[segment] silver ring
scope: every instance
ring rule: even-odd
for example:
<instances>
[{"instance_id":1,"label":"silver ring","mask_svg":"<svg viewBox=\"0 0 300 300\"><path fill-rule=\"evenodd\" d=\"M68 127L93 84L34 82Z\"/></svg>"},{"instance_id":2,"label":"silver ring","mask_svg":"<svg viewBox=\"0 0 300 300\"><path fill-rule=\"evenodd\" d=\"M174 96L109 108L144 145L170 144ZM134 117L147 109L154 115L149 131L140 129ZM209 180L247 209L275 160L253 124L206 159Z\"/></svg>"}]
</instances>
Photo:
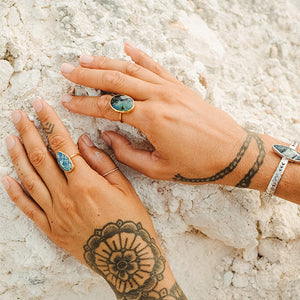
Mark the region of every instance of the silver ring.
<instances>
[{"instance_id":1,"label":"silver ring","mask_svg":"<svg viewBox=\"0 0 300 300\"><path fill-rule=\"evenodd\" d=\"M112 170L107 172L108 173L103 174L102 177L104 177L120 169L117 167L116 168Z\"/></svg>"}]
</instances>

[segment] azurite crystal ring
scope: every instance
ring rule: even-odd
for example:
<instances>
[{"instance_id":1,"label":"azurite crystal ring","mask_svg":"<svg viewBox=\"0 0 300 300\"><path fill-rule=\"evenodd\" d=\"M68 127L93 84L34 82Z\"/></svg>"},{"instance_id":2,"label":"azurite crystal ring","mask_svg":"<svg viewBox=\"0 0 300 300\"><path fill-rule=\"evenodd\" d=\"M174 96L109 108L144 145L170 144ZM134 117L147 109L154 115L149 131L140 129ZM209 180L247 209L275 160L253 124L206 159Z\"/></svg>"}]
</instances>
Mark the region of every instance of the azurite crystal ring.
<instances>
[{"instance_id":1,"label":"azurite crystal ring","mask_svg":"<svg viewBox=\"0 0 300 300\"><path fill-rule=\"evenodd\" d=\"M135 107L134 100L130 97L126 95L116 95L114 96L113 96L110 102L110 105L113 110L119 113L119 121L122 122L123 122L122 118L123 114L131 112L134 108Z\"/></svg>"},{"instance_id":2,"label":"azurite crystal ring","mask_svg":"<svg viewBox=\"0 0 300 300\"><path fill-rule=\"evenodd\" d=\"M72 172L75 168L75 165L72 159L77 156L81 156L81 154L80 153L76 153L71 155L70 156L60 151L58 151L56 155L58 164L59 164L60 168L64 171L68 173Z\"/></svg>"}]
</instances>

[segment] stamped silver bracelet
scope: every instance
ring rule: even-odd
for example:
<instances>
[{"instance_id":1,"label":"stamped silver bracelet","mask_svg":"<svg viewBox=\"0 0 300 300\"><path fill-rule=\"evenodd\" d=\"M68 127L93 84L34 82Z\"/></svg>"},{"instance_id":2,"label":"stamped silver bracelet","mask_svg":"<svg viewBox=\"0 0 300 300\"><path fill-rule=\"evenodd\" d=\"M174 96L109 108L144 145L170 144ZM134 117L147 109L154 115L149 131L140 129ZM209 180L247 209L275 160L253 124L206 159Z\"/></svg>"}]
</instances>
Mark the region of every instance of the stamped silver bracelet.
<instances>
[{"instance_id":1,"label":"stamped silver bracelet","mask_svg":"<svg viewBox=\"0 0 300 300\"><path fill-rule=\"evenodd\" d=\"M294 141L289 147L282 145L273 145L272 147L276 154L280 156L282 158L269 184L266 190L262 195L262 200L266 202L268 202L271 198L275 192L281 178L283 174L288 163L289 162L300 163L300 153L299 153L295 150L298 146L297 142Z\"/></svg>"}]
</instances>

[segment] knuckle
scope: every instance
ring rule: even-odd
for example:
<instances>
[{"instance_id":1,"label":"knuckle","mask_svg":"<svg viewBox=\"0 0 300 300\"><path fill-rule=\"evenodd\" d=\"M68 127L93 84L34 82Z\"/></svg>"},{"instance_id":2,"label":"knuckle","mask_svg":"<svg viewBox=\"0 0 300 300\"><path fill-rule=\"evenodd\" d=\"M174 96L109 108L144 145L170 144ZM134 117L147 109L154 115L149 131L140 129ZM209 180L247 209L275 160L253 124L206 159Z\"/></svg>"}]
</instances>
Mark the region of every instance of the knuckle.
<instances>
[{"instance_id":1,"label":"knuckle","mask_svg":"<svg viewBox=\"0 0 300 300\"><path fill-rule=\"evenodd\" d=\"M85 102L86 99L85 98L87 97L83 96L76 96L76 101L78 105L84 105L86 101Z\"/></svg>"},{"instance_id":2,"label":"knuckle","mask_svg":"<svg viewBox=\"0 0 300 300\"><path fill-rule=\"evenodd\" d=\"M107 57L99 57L97 63L97 68L101 69L105 67L107 65L108 59Z\"/></svg>"},{"instance_id":3,"label":"knuckle","mask_svg":"<svg viewBox=\"0 0 300 300\"><path fill-rule=\"evenodd\" d=\"M103 79L105 83L109 86L118 87L122 87L124 82L124 78L123 74L118 71L112 71L104 74Z\"/></svg>"},{"instance_id":4,"label":"knuckle","mask_svg":"<svg viewBox=\"0 0 300 300\"><path fill-rule=\"evenodd\" d=\"M79 68L77 74L78 79L81 81L86 81L84 80L88 79L89 69L85 68Z\"/></svg>"},{"instance_id":5,"label":"knuckle","mask_svg":"<svg viewBox=\"0 0 300 300\"><path fill-rule=\"evenodd\" d=\"M64 209L64 210L69 212L74 210L74 205L72 201L66 200L62 202L62 206Z\"/></svg>"},{"instance_id":6,"label":"knuckle","mask_svg":"<svg viewBox=\"0 0 300 300\"><path fill-rule=\"evenodd\" d=\"M34 220L35 218L35 211L31 209L28 209L23 212L31 219Z\"/></svg>"},{"instance_id":7,"label":"knuckle","mask_svg":"<svg viewBox=\"0 0 300 300\"><path fill-rule=\"evenodd\" d=\"M160 99L164 100L165 101L170 102L168 101L172 102L173 99L174 101L174 94L173 91L175 90L170 88L172 87L168 87L166 88L158 88L156 91L156 92Z\"/></svg>"},{"instance_id":8,"label":"knuckle","mask_svg":"<svg viewBox=\"0 0 300 300\"><path fill-rule=\"evenodd\" d=\"M18 163L18 162L22 160L23 156L21 152L19 151L11 151L10 154L11 160L12 162L15 166L16 168L16 166Z\"/></svg>"},{"instance_id":9,"label":"knuckle","mask_svg":"<svg viewBox=\"0 0 300 300\"><path fill-rule=\"evenodd\" d=\"M28 176L26 176L22 179L22 183L27 191L30 193L32 193L35 189L37 185L36 179L35 181L32 177Z\"/></svg>"},{"instance_id":10,"label":"knuckle","mask_svg":"<svg viewBox=\"0 0 300 300\"><path fill-rule=\"evenodd\" d=\"M132 76L133 76L137 75L139 72L140 74L140 72L142 68L138 65L132 63L128 63L126 64L125 73Z\"/></svg>"},{"instance_id":11,"label":"knuckle","mask_svg":"<svg viewBox=\"0 0 300 300\"><path fill-rule=\"evenodd\" d=\"M163 68L157 63L153 63L152 67L152 71L158 75L161 75L163 71Z\"/></svg>"},{"instance_id":12,"label":"knuckle","mask_svg":"<svg viewBox=\"0 0 300 300\"><path fill-rule=\"evenodd\" d=\"M29 131L32 130L33 126L31 122L22 122L18 127L19 134L22 136L23 135Z\"/></svg>"},{"instance_id":13,"label":"knuckle","mask_svg":"<svg viewBox=\"0 0 300 300\"><path fill-rule=\"evenodd\" d=\"M49 142L51 146L51 148L55 151L59 149L60 149L64 148L66 144L66 140L68 140L64 137L59 135L50 135L49 138Z\"/></svg>"},{"instance_id":14,"label":"knuckle","mask_svg":"<svg viewBox=\"0 0 300 300\"><path fill-rule=\"evenodd\" d=\"M38 148L40 149L35 149L29 153L29 159L33 166L36 167L40 166L41 165L45 162L46 156L46 149Z\"/></svg>"},{"instance_id":15,"label":"knuckle","mask_svg":"<svg viewBox=\"0 0 300 300\"><path fill-rule=\"evenodd\" d=\"M148 56L145 52L141 51L140 51L138 55L136 61L137 59L137 63L139 63L139 64L146 60L148 57Z\"/></svg>"},{"instance_id":16,"label":"knuckle","mask_svg":"<svg viewBox=\"0 0 300 300\"><path fill-rule=\"evenodd\" d=\"M104 117L108 115L111 110L110 103L108 97L104 99L100 97L100 98L97 99L97 106L99 111L99 115L100 117Z\"/></svg>"},{"instance_id":17,"label":"knuckle","mask_svg":"<svg viewBox=\"0 0 300 300\"><path fill-rule=\"evenodd\" d=\"M121 150L124 150L120 148L122 147L117 147L119 148L114 149L114 153L116 157L118 160L118 161L123 162L124 162L124 151Z\"/></svg>"},{"instance_id":18,"label":"knuckle","mask_svg":"<svg viewBox=\"0 0 300 300\"><path fill-rule=\"evenodd\" d=\"M21 194L19 193L12 193L14 194L10 195L11 200L17 204L19 201L20 203L21 198Z\"/></svg>"},{"instance_id":19,"label":"knuckle","mask_svg":"<svg viewBox=\"0 0 300 300\"><path fill-rule=\"evenodd\" d=\"M97 189L97 186L95 191L95 186L92 185L86 182L87 181L78 180L75 185L77 187L73 189L75 190L74 191L78 196L78 194L85 195L91 195L95 193Z\"/></svg>"}]
</instances>

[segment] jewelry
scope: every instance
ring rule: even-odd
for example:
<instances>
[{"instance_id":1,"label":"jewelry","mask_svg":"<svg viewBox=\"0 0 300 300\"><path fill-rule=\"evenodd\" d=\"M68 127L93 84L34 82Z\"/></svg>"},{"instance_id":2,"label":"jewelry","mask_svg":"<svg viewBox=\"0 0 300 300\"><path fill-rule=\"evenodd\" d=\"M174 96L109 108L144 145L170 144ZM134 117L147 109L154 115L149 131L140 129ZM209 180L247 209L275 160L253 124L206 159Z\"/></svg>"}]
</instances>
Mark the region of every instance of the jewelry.
<instances>
[{"instance_id":1,"label":"jewelry","mask_svg":"<svg viewBox=\"0 0 300 300\"><path fill-rule=\"evenodd\" d=\"M77 156L81 156L81 154L80 153L76 153L71 155L70 156L60 151L58 151L56 155L58 163L62 170L68 173L72 172L75 168L75 165L72 159Z\"/></svg>"},{"instance_id":2,"label":"jewelry","mask_svg":"<svg viewBox=\"0 0 300 300\"><path fill-rule=\"evenodd\" d=\"M273 145L272 147L276 154L282 157L282 158L265 192L262 195L262 200L266 202L268 202L271 198L275 192L281 178L289 161L292 162L296 163L300 163L300 154L294 149L296 149L298 144L294 141L289 147L282 145Z\"/></svg>"},{"instance_id":3,"label":"jewelry","mask_svg":"<svg viewBox=\"0 0 300 300\"><path fill-rule=\"evenodd\" d=\"M126 95L117 95L111 98L110 105L113 110L119 113L119 120L122 124L123 121L122 118L122 114L131 112L134 108L135 107L134 100L130 97Z\"/></svg>"},{"instance_id":4,"label":"jewelry","mask_svg":"<svg viewBox=\"0 0 300 300\"><path fill-rule=\"evenodd\" d=\"M102 177L104 177L120 169L117 167L113 169L112 170L107 172L108 173L103 174Z\"/></svg>"}]
</instances>

